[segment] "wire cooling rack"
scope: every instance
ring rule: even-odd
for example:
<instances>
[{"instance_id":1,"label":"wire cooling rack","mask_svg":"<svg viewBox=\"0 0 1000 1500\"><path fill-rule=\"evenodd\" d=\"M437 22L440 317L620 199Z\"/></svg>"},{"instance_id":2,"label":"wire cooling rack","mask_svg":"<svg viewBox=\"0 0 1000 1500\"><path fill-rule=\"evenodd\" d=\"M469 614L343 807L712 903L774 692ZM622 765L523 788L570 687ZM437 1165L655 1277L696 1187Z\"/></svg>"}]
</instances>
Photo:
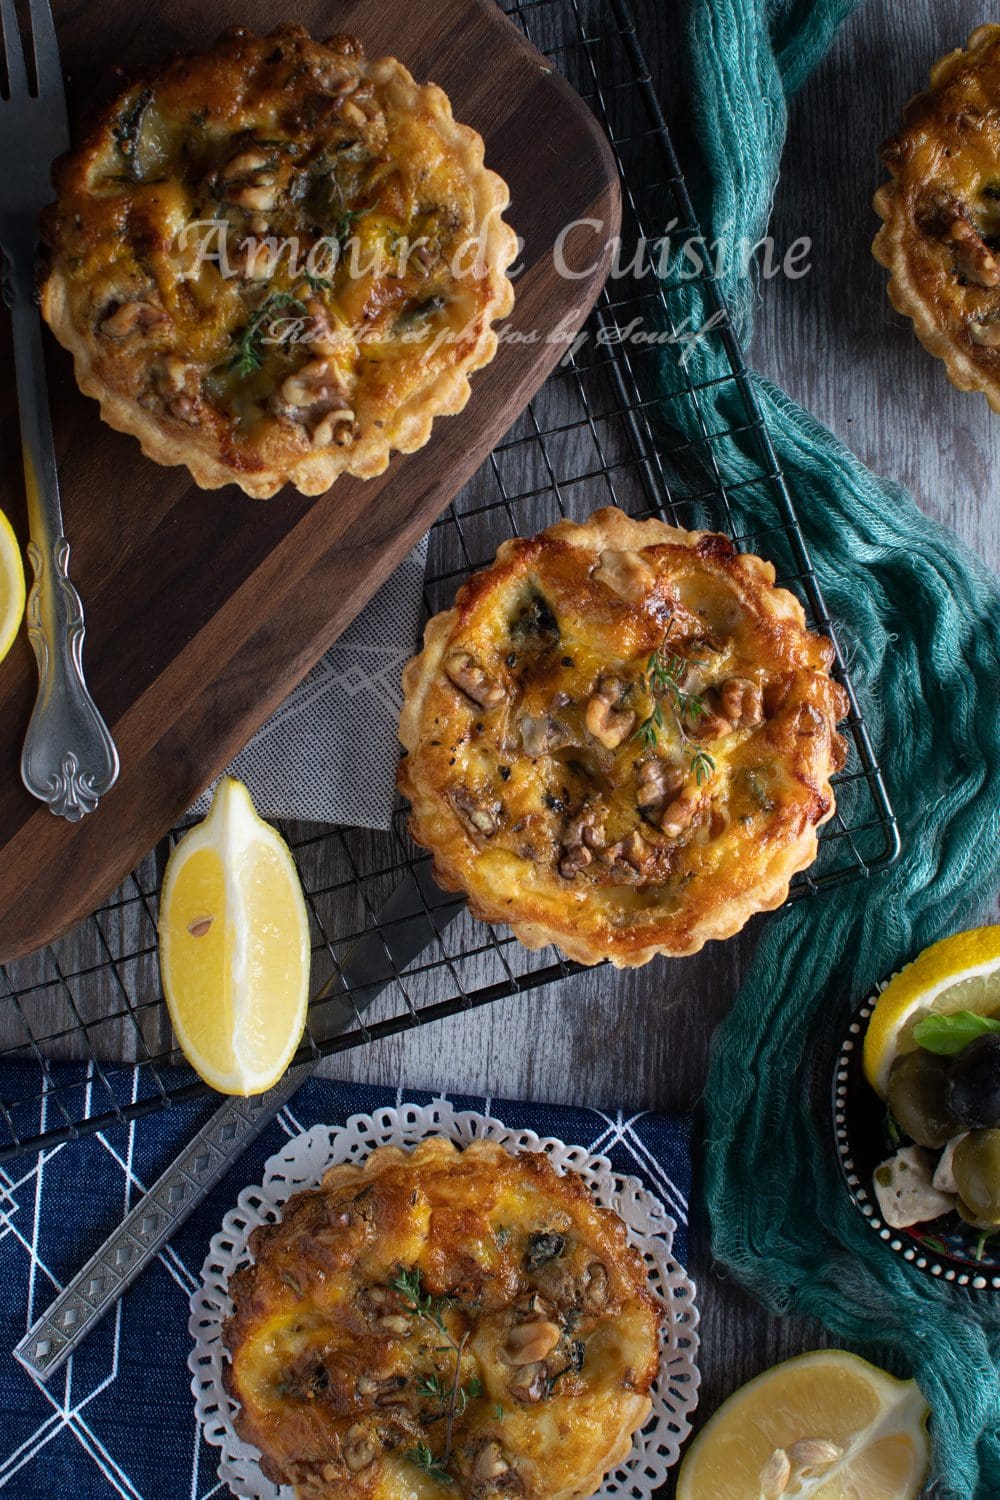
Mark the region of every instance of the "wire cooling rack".
<instances>
[{"instance_id":1,"label":"wire cooling rack","mask_svg":"<svg viewBox=\"0 0 1000 1500\"><path fill-rule=\"evenodd\" d=\"M836 640L781 473L749 388L739 347L728 327L710 270L700 275L708 305L723 319L706 337L720 340L727 368L723 377L700 385L678 357L672 394L663 396L663 348L614 342L607 333L636 319L683 336L673 290L651 278L611 280L588 326L588 339L567 357L431 533L425 596L428 614L449 606L464 575L491 560L499 543L514 533L531 534L565 515L581 518L609 502L637 515L657 514L681 526L718 528L775 562L780 580L800 593L812 626ZM128 1119L199 1091L175 1050L161 995L156 950L156 913L159 885L174 834L153 852L104 906L66 938L31 957L0 968L0 1057L22 1062L0 1103L0 1160ZM672 221L678 241L697 233L694 212L623 0L501 0L504 10L582 95L608 133L622 178L625 261L641 236L652 240ZM555 980L577 970L552 949L530 954L507 933L472 920L456 898L428 912L437 937L418 959L393 977L371 1007L353 1003L354 1025L321 1045L309 1034L300 1057L338 1051ZM314 983L338 982L342 960L360 936L377 928L379 909L406 874L426 871L427 857L410 842L400 806L389 834L296 823L281 826L298 862L312 922ZM899 851L895 824L871 745L838 652L838 672L850 694L849 763L835 779L838 813L823 830L817 862L793 882L792 900L887 865ZM708 386L723 387L736 420L721 430L707 407ZM61 1059L90 1062L86 1090L60 1070ZM726 455L737 443L744 457L739 485L726 484ZM756 520L752 534L740 531L735 501Z\"/></svg>"}]
</instances>

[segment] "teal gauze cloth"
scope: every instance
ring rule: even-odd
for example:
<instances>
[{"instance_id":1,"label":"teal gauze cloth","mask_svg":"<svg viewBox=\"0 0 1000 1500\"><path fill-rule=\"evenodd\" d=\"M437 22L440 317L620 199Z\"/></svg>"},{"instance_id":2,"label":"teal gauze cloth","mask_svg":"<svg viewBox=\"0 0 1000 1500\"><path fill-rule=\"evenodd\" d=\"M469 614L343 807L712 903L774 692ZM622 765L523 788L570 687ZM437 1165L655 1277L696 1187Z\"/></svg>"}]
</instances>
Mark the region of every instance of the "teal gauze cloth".
<instances>
[{"instance_id":1,"label":"teal gauze cloth","mask_svg":"<svg viewBox=\"0 0 1000 1500\"><path fill-rule=\"evenodd\" d=\"M838 1028L844 1030L846 1010L924 946L976 920L1000 886L1000 585L952 533L925 517L902 488L874 476L840 442L766 380L750 378L789 486L831 616L836 621L899 820L904 849L895 867L794 904L766 924L749 976L716 1040L707 1088L705 1188L716 1258L776 1312L816 1315L840 1339L889 1351L917 1377L932 1408L936 1494L948 1500L997 1500L1000 1495L1000 1294L974 1294L933 1281L886 1249L850 1202L837 1172L829 1116L829 1085ZM696 182L705 241L753 245L766 229L785 131L787 98L820 59L852 4L846 0L689 0L687 40L693 115L704 178ZM688 350L704 418L716 429L740 424L736 398L717 339L706 337ZM755 496L759 462L738 434L716 449L733 496ZM719 280L739 332L746 336L754 291L745 265L736 255L722 258ZM698 328L711 316L701 283L688 279L686 314ZM759 501L736 501L737 520L760 530Z\"/></svg>"}]
</instances>

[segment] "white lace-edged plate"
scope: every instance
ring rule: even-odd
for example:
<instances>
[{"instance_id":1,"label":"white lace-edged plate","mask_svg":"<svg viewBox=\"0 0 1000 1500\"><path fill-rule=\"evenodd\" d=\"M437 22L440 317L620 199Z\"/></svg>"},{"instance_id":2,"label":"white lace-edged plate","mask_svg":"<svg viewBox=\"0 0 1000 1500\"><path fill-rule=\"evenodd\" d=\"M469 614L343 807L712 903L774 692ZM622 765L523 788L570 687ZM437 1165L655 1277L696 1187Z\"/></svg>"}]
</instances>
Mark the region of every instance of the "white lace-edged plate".
<instances>
[{"instance_id":1,"label":"white lace-edged plate","mask_svg":"<svg viewBox=\"0 0 1000 1500\"><path fill-rule=\"evenodd\" d=\"M194 1342L188 1358L197 1417L207 1442L221 1449L218 1476L242 1500L295 1500L292 1488L275 1486L260 1473L257 1450L237 1437L233 1423L239 1407L223 1387L223 1370L228 1358L222 1344L222 1326L233 1310L227 1283L237 1268L250 1262L246 1240L257 1226L279 1220L283 1205L294 1193L317 1186L328 1167L345 1162L360 1164L375 1147L386 1145L412 1147L430 1135L442 1135L464 1145L476 1139L496 1140L512 1151L544 1151L558 1172L571 1169L583 1176L599 1203L619 1213L647 1264L651 1285L666 1306L661 1365L652 1393L653 1409L628 1458L605 1478L595 1500L646 1500L664 1483L688 1434L699 1391L697 1313L694 1284L670 1254L676 1224L637 1178L616 1174L606 1158L530 1131L509 1129L500 1121L472 1111L456 1111L446 1099L425 1106L409 1104L351 1117L344 1127L317 1126L293 1139L266 1163L263 1185L245 1188L213 1238L191 1304L189 1331Z\"/></svg>"}]
</instances>

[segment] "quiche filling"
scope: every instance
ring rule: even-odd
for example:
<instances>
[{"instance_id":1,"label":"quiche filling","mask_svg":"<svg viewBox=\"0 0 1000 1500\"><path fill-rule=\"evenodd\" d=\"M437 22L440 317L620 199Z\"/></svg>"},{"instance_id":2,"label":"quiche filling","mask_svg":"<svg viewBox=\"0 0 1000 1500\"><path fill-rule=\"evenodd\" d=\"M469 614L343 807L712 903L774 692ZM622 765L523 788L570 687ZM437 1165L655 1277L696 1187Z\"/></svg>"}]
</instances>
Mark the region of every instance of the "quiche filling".
<instances>
[{"instance_id":1,"label":"quiche filling","mask_svg":"<svg viewBox=\"0 0 1000 1500\"><path fill-rule=\"evenodd\" d=\"M519 936L531 942L533 924L572 955L642 962L655 951L685 952L716 934L714 920L755 897L774 905L776 871L785 895L790 851L814 853L815 828L833 812L829 773L843 764L844 745L834 727L847 708L843 690L828 676L834 653L828 641L806 632L800 605L773 585L774 569L715 534L681 532L657 522L639 523L608 509L583 526L561 523L536 538L505 543L495 565L466 584L454 610L430 623L425 652L407 669L400 784L413 803L411 826L415 839L433 849L438 880L467 890L479 915L511 922Z\"/></svg>"},{"instance_id":2,"label":"quiche filling","mask_svg":"<svg viewBox=\"0 0 1000 1500\"><path fill-rule=\"evenodd\" d=\"M498 1144L478 1142L461 1154L450 1142L432 1138L410 1155L393 1147L374 1152L365 1167L334 1167L320 1189L292 1198L280 1224L256 1230L250 1247L256 1263L230 1282L235 1312L225 1329L231 1393L242 1403L237 1430L260 1449L267 1478L296 1486L300 1500L455 1496L478 1500L500 1495L555 1500L591 1494L608 1466L620 1461L650 1409L648 1393L658 1367L659 1306L647 1287L645 1267L616 1215L595 1205L581 1178L558 1176L543 1154L511 1157Z\"/></svg>"},{"instance_id":3,"label":"quiche filling","mask_svg":"<svg viewBox=\"0 0 1000 1500\"><path fill-rule=\"evenodd\" d=\"M369 63L356 39L342 36L315 43L301 27L286 26L267 38L233 30L205 56L177 58L130 87L108 109L82 145L56 167L57 202L47 211L43 233L50 266L42 307L56 334L76 355L83 388L102 397L109 421L139 435L153 458L187 461L200 484L241 483L250 493L270 494L288 477L306 493L318 493L341 471L370 475L384 469L391 446L408 451L426 440L435 413L458 410L468 396L467 372L490 360L496 346L490 322L509 310L513 296L504 271L517 243L500 216L508 195L502 180L484 169L482 140L453 120L446 96L433 86L421 88L392 57Z\"/></svg>"},{"instance_id":4,"label":"quiche filling","mask_svg":"<svg viewBox=\"0 0 1000 1500\"><path fill-rule=\"evenodd\" d=\"M872 247L876 258L893 272L888 291L895 308L913 319L915 330L927 348L944 359L951 379L961 389L982 389L994 406L1000 404L1000 25L983 25L972 34L966 50L958 49L939 61L931 71L931 88L908 103L902 126L882 147L882 156L893 178L876 193L874 206L885 222Z\"/></svg>"}]
</instances>

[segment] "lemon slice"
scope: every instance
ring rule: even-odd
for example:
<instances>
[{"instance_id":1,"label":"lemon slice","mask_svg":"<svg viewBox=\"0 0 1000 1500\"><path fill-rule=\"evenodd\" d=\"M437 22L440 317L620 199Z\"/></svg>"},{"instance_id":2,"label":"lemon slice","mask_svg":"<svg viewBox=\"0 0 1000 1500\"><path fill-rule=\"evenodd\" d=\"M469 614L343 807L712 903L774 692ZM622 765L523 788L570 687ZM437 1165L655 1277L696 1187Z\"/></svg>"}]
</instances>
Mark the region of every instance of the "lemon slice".
<instances>
[{"instance_id":1,"label":"lemon slice","mask_svg":"<svg viewBox=\"0 0 1000 1500\"><path fill-rule=\"evenodd\" d=\"M912 1030L927 1014L952 1014L964 1010L987 1016L1000 1016L1000 924L961 932L927 947L889 982L880 995L870 1020L864 1041L863 1062L865 1075L872 1087L884 1098L887 1093L889 1076L895 1057L917 1049Z\"/></svg>"},{"instance_id":2,"label":"lemon slice","mask_svg":"<svg viewBox=\"0 0 1000 1500\"><path fill-rule=\"evenodd\" d=\"M6 515L0 510L0 662L7 655L16 637L23 617L25 605L25 580L19 544Z\"/></svg>"},{"instance_id":3,"label":"lemon slice","mask_svg":"<svg viewBox=\"0 0 1000 1500\"><path fill-rule=\"evenodd\" d=\"M226 776L219 783L207 818L184 835L170 855L163 884L158 925L162 982L171 1020L184 1056L207 1083L221 1092L246 1096L263 1092L280 1080L297 1049L305 1024L310 966L308 917L299 879L289 848L274 829L258 816L245 786Z\"/></svg>"},{"instance_id":4,"label":"lemon slice","mask_svg":"<svg viewBox=\"0 0 1000 1500\"><path fill-rule=\"evenodd\" d=\"M731 1396L703 1429L687 1453L678 1478L677 1500L824 1500L843 1500L850 1495L870 1500L916 1500L929 1467L928 1407L914 1381L899 1381L856 1356L841 1350L821 1350L784 1362L760 1375Z\"/></svg>"}]
</instances>

